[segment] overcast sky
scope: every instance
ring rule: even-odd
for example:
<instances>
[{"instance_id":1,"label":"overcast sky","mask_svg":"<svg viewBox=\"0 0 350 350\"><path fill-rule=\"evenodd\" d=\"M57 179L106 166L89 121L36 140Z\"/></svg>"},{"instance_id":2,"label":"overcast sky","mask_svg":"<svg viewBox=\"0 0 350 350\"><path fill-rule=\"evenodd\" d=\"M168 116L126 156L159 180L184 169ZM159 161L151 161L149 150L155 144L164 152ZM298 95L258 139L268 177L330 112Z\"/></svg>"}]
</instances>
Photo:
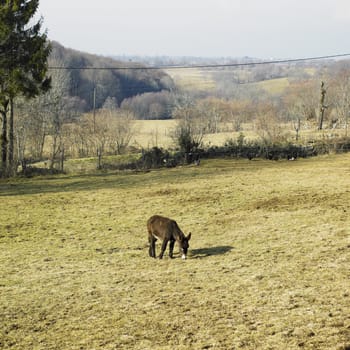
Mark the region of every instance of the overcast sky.
<instances>
[{"instance_id":1,"label":"overcast sky","mask_svg":"<svg viewBox=\"0 0 350 350\"><path fill-rule=\"evenodd\" d=\"M228 56L239 57L246 56L262 58L293 58L350 53L350 0L97 0L40 0L39 14L44 17L44 27L48 30L49 38L73 49L104 55L163 55L186 56Z\"/></svg>"}]
</instances>

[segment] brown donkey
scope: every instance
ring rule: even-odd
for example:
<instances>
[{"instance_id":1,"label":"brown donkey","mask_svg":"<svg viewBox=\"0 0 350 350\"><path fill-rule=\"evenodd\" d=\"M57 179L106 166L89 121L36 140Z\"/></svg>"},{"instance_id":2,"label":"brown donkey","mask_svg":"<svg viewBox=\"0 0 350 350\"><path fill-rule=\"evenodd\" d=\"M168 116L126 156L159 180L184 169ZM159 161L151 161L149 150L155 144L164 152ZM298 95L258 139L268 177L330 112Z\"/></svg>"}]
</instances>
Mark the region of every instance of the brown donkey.
<instances>
[{"instance_id":1,"label":"brown donkey","mask_svg":"<svg viewBox=\"0 0 350 350\"><path fill-rule=\"evenodd\" d=\"M188 241L189 241L191 237L191 232L186 237L181 230L178 225L174 220L164 217L157 215L153 215L155 216L150 217L147 223L149 245L149 253L150 257L156 258L155 244L158 238L162 240L161 252L160 253L159 258L162 259L168 243L170 240L169 250L169 254L170 258L173 258L173 252L175 241L177 242L180 248L182 255L182 259L186 259L186 256L189 245Z\"/></svg>"}]
</instances>

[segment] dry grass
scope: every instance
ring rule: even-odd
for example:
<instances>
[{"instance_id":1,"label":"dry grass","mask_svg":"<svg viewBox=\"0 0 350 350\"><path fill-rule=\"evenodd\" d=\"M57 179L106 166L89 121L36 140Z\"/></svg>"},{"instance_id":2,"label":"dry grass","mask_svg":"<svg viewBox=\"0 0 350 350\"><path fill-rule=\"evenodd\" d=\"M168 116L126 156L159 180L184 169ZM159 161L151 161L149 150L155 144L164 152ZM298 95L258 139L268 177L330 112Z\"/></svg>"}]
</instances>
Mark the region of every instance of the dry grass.
<instances>
[{"instance_id":1,"label":"dry grass","mask_svg":"<svg viewBox=\"0 0 350 350\"><path fill-rule=\"evenodd\" d=\"M177 120L172 119L168 120L136 120L134 123L135 131L135 135L130 144L138 148L142 147L144 148L161 147L166 149L170 149L176 147L176 143L173 137L174 131L177 124ZM229 139L235 139L239 136L240 132L229 132L225 131L223 132L208 134L204 135L203 141L204 145L222 145ZM244 135L248 138L256 138L257 134L252 131L252 126L244 123ZM225 130L231 126L222 122L222 129Z\"/></svg>"},{"instance_id":2,"label":"dry grass","mask_svg":"<svg viewBox=\"0 0 350 350\"><path fill-rule=\"evenodd\" d=\"M166 70L166 73L170 75L178 87L184 90L193 91L207 91L214 90L217 86L217 82L213 79L213 75L216 72L209 69L204 69L194 68L192 69L172 69ZM282 94L284 90L288 87L290 83L288 77L278 78L270 79L262 81L255 83L247 83L247 85L252 85L261 88L271 95L278 95ZM244 74L242 74L241 79L245 80ZM312 75L312 70L307 71Z\"/></svg>"},{"instance_id":3,"label":"dry grass","mask_svg":"<svg viewBox=\"0 0 350 350\"><path fill-rule=\"evenodd\" d=\"M170 148L174 146L174 141L172 137L177 121L173 119L168 120L136 120L134 123L135 135L131 142L134 145L138 148L140 147L147 148L157 147Z\"/></svg>"},{"instance_id":4,"label":"dry grass","mask_svg":"<svg viewBox=\"0 0 350 350\"><path fill-rule=\"evenodd\" d=\"M216 83L212 77L211 71L197 68L189 69L183 68L185 69L169 69L164 71L171 76L177 86L184 90L193 91L205 91L212 90L216 87Z\"/></svg>"},{"instance_id":5,"label":"dry grass","mask_svg":"<svg viewBox=\"0 0 350 350\"><path fill-rule=\"evenodd\" d=\"M129 173L20 179L0 182L0 265L0 349L305 349L350 349L350 242L349 238L350 184L350 154L289 162L215 160L202 162L201 167L186 167L133 174ZM192 231L189 260L173 259L154 260L148 257L145 222L149 216L156 213L174 217L185 232Z\"/></svg>"},{"instance_id":6,"label":"dry grass","mask_svg":"<svg viewBox=\"0 0 350 350\"><path fill-rule=\"evenodd\" d=\"M170 149L176 147L176 144L172 136L178 120L171 119L169 120L137 120L134 122L135 134L131 142L132 146L147 148L151 148L155 146ZM219 124L222 132L208 134L204 134L203 143L205 147L210 145L223 146L229 139L236 140L242 132L245 137L245 140L254 140L259 139L259 135L253 123L242 123L241 127L242 127L241 131L228 131L233 128L232 124L227 122ZM300 132L300 141L307 145L308 140L331 140L335 138L344 136L346 132L345 129L326 129L318 131L315 127L311 129L302 129ZM288 134L290 142L295 142L295 132L292 123L285 123L281 125L281 128L287 136Z\"/></svg>"},{"instance_id":7,"label":"dry grass","mask_svg":"<svg viewBox=\"0 0 350 350\"><path fill-rule=\"evenodd\" d=\"M271 95L279 95L283 93L285 89L289 87L290 83L288 78L275 78L277 79L272 79L263 81L256 83L252 84L254 85L261 88L267 92Z\"/></svg>"}]
</instances>

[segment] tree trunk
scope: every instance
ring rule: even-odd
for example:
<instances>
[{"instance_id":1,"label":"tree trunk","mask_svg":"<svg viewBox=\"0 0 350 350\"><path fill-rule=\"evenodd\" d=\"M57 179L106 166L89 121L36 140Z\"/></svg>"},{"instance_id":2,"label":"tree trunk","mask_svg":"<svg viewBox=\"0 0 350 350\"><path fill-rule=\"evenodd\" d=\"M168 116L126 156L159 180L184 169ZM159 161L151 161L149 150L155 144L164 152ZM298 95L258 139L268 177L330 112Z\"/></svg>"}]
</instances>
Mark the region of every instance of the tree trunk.
<instances>
[{"instance_id":1,"label":"tree trunk","mask_svg":"<svg viewBox=\"0 0 350 350\"><path fill-rule=\"evenodd\" d=\"M324 86L325 85L323 81L321 83L321 91L320 108L320 116L318 129L322 131L324 118L325 111L327 107L324 103L325 102L326 90Z\"/></svg>"},{"instance_id":2,"label":"tree trunk","mask_svg":"<svg viewBox=\"0 0 350 350\"><path fill-rule=\"evenodd\" d=\"M65 152L63 144L61 150L60 166L60 170L63 174L64 168L64 156Z\"/></svg>"},{"instance_id":3,"label":"tree trunk","mask_svg":"<svg viewBox=\"0 0 350 350\"><path fill-rule=\"evenodd\" d=\"M0 174L3 178L7 176L7 149L8 145L7 134L7 104L4 109L0 111L2 118L2 124L1 145L1 163Z\"/></svg>"},{"instance_id":4,"label":"tree trunk","mask_svg":"<svg viewBox=\"0 0 350 350\"><path fill-rule=\"evenodd\" d=\"M57 134L54 134L53 137L52 150L50 162L49 169L52 170L54 169L56 153L57 151Z\"/></svg>"},{"instance_id":5,"label":"tree trunk","mask_svg":"<svg viewBox=\"0 0 350 350\"><path fill-rule=\"evenodd\" d=\"M38 157L40 160L43 159L43 154L45 143L46 138L47 134L46 136L46 131L43 131L43 133L41 137L40 144L38 150Z\"/></svg>"},{"instance_id":6,"label":"tree trunk","mask_svg":"<svg viewBox=\"0 0 350 350\"><path fill-rule=\"evenodd\" d=\"M11 96L10 101L10 108L9 127L9 144L8 155L9 167L8 169L11 174L12 175L16 170L14 166L14 108L13 99Z\"/></svg>"},{"instance_id":7,"label":"tree trunk","mask_svg":"<svg viewBox=\"0 0 350 350\"><path fill-rule=\"evenodd\" d=\"M102 169L102 147L98 147L97 150L97 168L98 170Z\"/></svg>"},{"instance_id":8,"label":"tree trunk","mask_svg":"<svg viewBox=\"0 0 350 350\"><path fill-rule=\"evenodd\" d=\"M299 134L301 126L301 120L298 116L297 120L297 124L295 125L296 137L296 141L300 140L299 139Z\"/></svg>"}]
</instances>

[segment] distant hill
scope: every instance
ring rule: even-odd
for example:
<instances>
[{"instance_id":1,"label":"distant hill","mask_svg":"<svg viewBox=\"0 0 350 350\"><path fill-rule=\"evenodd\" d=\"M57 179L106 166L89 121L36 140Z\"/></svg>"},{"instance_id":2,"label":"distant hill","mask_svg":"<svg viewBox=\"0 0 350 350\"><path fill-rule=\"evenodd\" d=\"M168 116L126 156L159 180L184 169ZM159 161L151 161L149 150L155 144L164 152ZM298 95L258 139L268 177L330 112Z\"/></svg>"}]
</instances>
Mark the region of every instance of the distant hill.
<instances>
[{"instance_id":1,"label":"distant hill","mask_svg":"<svg viewBox=\"0 0 350 350\"><path fill-rule=\"evenodd\" d=\"M50 66L68 67L68 71L70 74L70 93L72 97L76 97L80 99L85 110L91 110L93 107L93 92L96 87L96 108L100 108L107 99L113 99L119 106L124 99L144 93L149 92L158 92L164 90L170 90L174 84L170 76L163 71L151 69L141 69L146 66L139 63L129 62L123 62L112 58L94 55L66 48L56 42L52 42L52 51L49 62Z\"/></svg>"},{"instance_id":2,"label":"distant hill","mask_svg":"<svg viewBox=\"0 0 350 350\"><path fill-rule=\"evenodd\" d=\"M181 90L186 91L201 97L214 95L226 98L231 98L239 96L246 90L258 95L262 92L275 96L281 94L289 84L289 80L309 79L315 75L317 71L335 62L333 60L321 61L310 61L275 63L276 59L266 59L250 57L206 57L184 56L132 56L122 55L112 57L125 62L140 62L151 67L162 67L165 72L172 78L176 86Z\"/></svg>"}]
</instances>

